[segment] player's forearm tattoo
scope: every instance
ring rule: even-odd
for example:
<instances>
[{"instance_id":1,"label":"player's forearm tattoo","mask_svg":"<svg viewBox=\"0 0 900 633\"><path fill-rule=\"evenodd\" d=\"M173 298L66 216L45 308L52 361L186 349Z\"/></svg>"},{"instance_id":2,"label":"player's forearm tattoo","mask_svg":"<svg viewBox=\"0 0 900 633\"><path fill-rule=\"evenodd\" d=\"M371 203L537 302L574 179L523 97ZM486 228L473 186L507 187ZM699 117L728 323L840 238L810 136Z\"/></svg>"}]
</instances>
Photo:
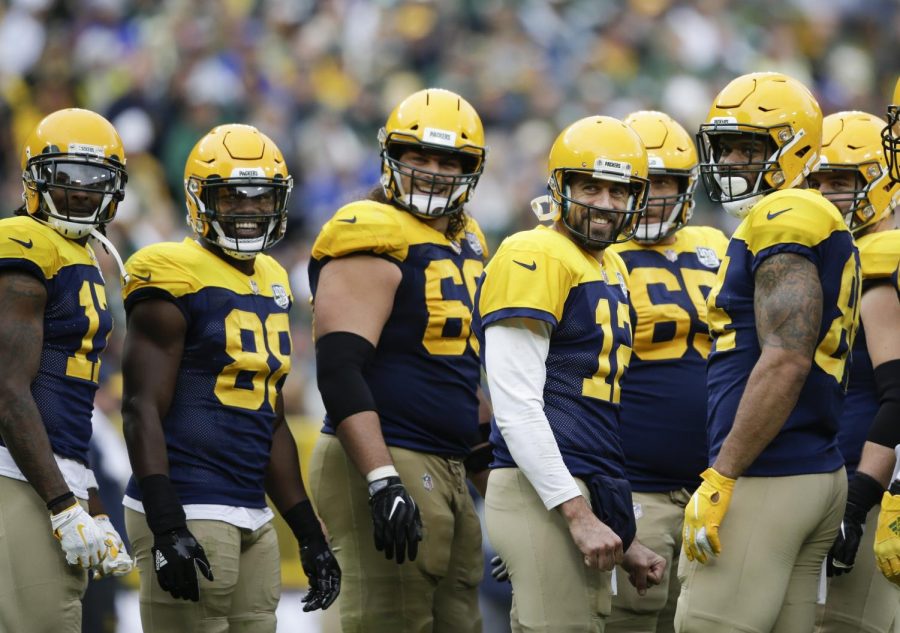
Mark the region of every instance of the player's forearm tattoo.
<instances>
[{"instance_id":1,"label":"player's forearm tattoo","mask_svg":"<svg viewBox=\"0 0 900 633\"><path fill-rule=\"evenodd\" d=\"M755 273L754 309L759 345L775 347L796 351L812 358L818 341L822 309L822 289L816 266L806 258L796 254L782 253L770 257L763 262Z\"/></svg>"},{"instance_id":2,"label":"player's forearm tattoo","mask_svg":"<svg viewBox=\"0 0 900 633\"><path fill-rule=\"evenodd\" d=\"M28 384L37 371L43 338L43 312L47 293L38 281L28 276L17 274L0 274L0 305L4 305L4 318L0 319L3 335L0 344L0 364L4 369L4 387L0 392L0 432L7 447L19 468L40 494L46 486L51 486L59 476L53 461L49 441L43 428L40 414L33 400Z\"/></svg>"}]
</instances>

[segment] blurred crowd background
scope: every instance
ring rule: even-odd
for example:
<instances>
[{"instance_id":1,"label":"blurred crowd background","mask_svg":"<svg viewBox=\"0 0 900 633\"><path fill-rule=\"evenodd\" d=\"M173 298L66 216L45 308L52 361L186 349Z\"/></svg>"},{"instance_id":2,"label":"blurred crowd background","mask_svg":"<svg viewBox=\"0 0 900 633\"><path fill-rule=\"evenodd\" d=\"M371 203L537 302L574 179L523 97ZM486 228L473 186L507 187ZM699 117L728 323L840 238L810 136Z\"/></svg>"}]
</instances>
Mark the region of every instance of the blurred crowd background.
<instances>
[{"instance_id":1,"label":"blurred crowd background","mask_svg":"<svg viewBox=\"0 0 900 633\"><path fill-rule=\"evenodd\" d=\"M534 225L528 201L545 191L547 152L557 133L567 124L590 113L622 116L641 108L664 109L693 133L705 116L714 95L736 75L757 70L779 70L802 80L815 92L825 113L857 108L882 115L900 68L900 2L889 0L441 0L0 0L0 197L7 216L21 203L21 148L26 135L46 113L71 105L93 109L111 119L125 141L129 179L126 197L108 233L125 258L142 245L186 236L182 178L185 158L196 140L217 123L252 123L274 139L284 153L295 180L288 235L274 254L291 271L294 295L294 370L285 387L288 412L315 420L323 411L315 386L306 269L311 243L321 225L342 204L361 196L377 182L380 172L376 133L395 103L413 91L430 86L449 88L465 96L483 117L489 149L486 169L470 208L495 247L507 233ZM103 390L97 404L113 419L118 418L118 355L125 320L118 302L117 327L103 361ZM696 222L731 228L700 190ZM117 274L109 259L104 259L111 296L115 295Z\"/></svg>"}]
</instances>

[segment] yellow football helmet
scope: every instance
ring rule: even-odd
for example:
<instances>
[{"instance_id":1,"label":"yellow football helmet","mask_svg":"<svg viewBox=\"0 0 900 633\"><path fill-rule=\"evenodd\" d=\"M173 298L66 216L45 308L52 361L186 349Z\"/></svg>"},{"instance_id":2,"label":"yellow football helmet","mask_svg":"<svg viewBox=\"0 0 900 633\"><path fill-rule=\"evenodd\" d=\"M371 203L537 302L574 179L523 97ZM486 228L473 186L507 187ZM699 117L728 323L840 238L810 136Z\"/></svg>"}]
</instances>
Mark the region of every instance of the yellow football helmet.
<instances>
[{"instance_id":1,"label":"yellow football helmet","mask_svg":"<svg viewBox=\"0 0 900 633\"><path fill-rule=\"evenodd\" d=\"M68 239L79 239L104 226L113 219L119 202L123 199L127 175L125 169L125 154L121 139L113 126L103 116L88 110L72 108L57 111L42 119L26 140L21 161L25 209L28 214L44 222Z\"/></svg>"},{"instance_id":2,"label":"yellow football helmet","mask_svg":"<svg viewBox=\"0 0 900 633\"><path fill-rule=\"evenodd\" d=\"M271 139L252 126L240 124L218 125L196 143L186 162L184 179L188 212L187 221L197 235L214 244L234 259L250 259L279 242L283 237L286 229L289 199L293 184L281 152Z\"/></svg>"},{"instance_id":3,"label":"yellow football helmet","mask_svg":"<svg viewBox=\"0 0 900 633\"><path fill-rule=\"evenodd\" d=\"M578 243L584 247L593 250L604 248L609 244L626 241L633 236L641 215L646 208L649 186L647 152L638 135L633 129L617 119L605 116L591 116L575 122L562 131L553 144L549 156L549 166L550 218L561 220ZM627 185L627 200L623 209L590 205L573 198L571 194L569 177L577 172L594 178ZM613 225L610 233L602 239L592 234L591 225L602 220L611 221ZM579 218L574 217L573 208L583 208L586 212Z\"/></svg>"},{"instance_id":4,"label":"yellow football helmet","mask_svg":"<svg viewBox=\"0 0 900 633\"><path fill-rule=\"evenodd\" d=\"M486 154L483 126L475 109L462 97L448 90L431 88L417 92L403 100L393 111L378 136L381 148L382 170L381 182L386 197L399 207L425 219L434 218L455 213L468 201L483 171ZM400 160L403 151L413 145L427 151L449 153L459 159L462 166L462 173L452 176L418 168ZM403 178L409 179L408 192L403 184Z\"/></svg>"},{"instance_id":5,"label":"yellow football helmet","mask_svg":"<svg viewBox=\"0 0 900 633\"><path fill-rule=\"evenodd\" d=\"M801 82L780 73L750 73L734 79L717 96L705 123L700 126L698 141L701 159L701 176L712 202L721 202L728 213L742 218L763 195L778 189L796 187L817 166L820 155L822 128L822 112L811 92ZM742 161L723 161L723 147L733 145L736 153L743 153L747 159Z\"/></svg>"},{"instance_id":6,"label":"yellow football helmet","mask_svg":"<svg viewBox=\"0 0 900 633\"><path fill-rule=\"evenodd\" d=\"M900 151L900 78L898 78L895 85L891 103L887 109L887 125L883 128L882 135L882 141L884 154L886 162L891 178L896 182L900 182L900 162L898 154Z\"/></svg>"},{"instance_id":7,"label":"yellow football helmet","mask_svg":"<svg viewBox=\"0 0 900 633\"><path fill-rule=\"evenodd\" d=\"M845 173L854 185L845 191L824 193L826 197L840 208L851 231L857 234L888 216L900 200L900 184L891 181L882 149L881 136L885 123L882 119L868 113L856 111L845 111L826 116L823 122L823 140L821 162L816 173Z\"/></svg>"},{"instance_id":8,"label":"yellow football helmet","mask_svg":"<svg viewBox=\"0 0 900 633\"><path fill-rule=\"evenodd\" d=\"M678 193L673 196L655 195L651 184L647 203L648 214L653 207L659 207L662 220L651 224L649 216L642 221L636 230L635 239L642 242L657 242L675 233L691 219L695 204L694 195L698 180L698 157L693 139L682 126L668 115L657 111L637 111L627 116L623 122L637 132L647 150L650 176L671 176L678 182Z\"/></svg>"}]
</instances>

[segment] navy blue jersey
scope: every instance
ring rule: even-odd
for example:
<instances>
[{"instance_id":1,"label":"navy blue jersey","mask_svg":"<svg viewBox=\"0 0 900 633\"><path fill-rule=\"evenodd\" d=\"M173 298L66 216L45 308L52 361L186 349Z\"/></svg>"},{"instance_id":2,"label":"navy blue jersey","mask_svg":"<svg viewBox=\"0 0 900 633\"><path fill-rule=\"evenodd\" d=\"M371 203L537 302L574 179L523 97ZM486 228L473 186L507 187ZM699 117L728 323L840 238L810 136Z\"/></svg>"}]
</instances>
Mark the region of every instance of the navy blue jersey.
<instances>
[{"instance_id":1,"label":"navy blue jersey","mask_svg":"<svg viewBox=\"0 0 900 633\"><path fill-rule=\"evenodd\" d=\"M31 392L46 429L53 452L59 456L74 459L88 465L93 403L98 384L102 353L113 324L105 293L105 285L92 249L62 237L52 228L29 217L14 217L0 221L0 271L19 271L32 275L44 283L47 293L43 327L43 344L38 373L31 385Z\"/></svg>"},{"instance_id":2,"label":"navy blue jersey","mask_svg":"<svg viewBox=\"0 0 900 633\"><path fill-rule=\"evenodd\" d=\"M552 327L543 396L545 413L566 466L573 476L585 478L596 474L624 478L623 458L619 436L620 382L630 359L632 341L626 285L627 271L620 257L607 251L602 264L557 231L541 226L532 230L518 233L505 239L485 271L477 299L476 330L483 343L484 329L503 319L524 317L545 321ZM495 423L490 437L495 450L492 467L514 467L515 463Z\"/></svg>"},{"instance_id":3,"label":"navy blue jersey","mask_svg":"<svg viewBox=\"0 0 900 633\"><path fill-rule=\"evenodd\" d=\"M487 248L477 223L469 217L464 239L455 242L407 212L386 204L365 200L345 205L323 227L314 245L309 270L311 289L315 297L321 270L332 259L361 253L381 257L398 266L402 274L391 315L384 326L372 361L363 372L375 400L386 445L441 455L466 456L477 434L478 414L477 388L481 381L477 340L471 333L472 310L476 284L482 272ZM334 422L326 417L323 432L334 433Z\"/></svg>"},{"instance_id":4,"label":"navy blue jersey","mask_svg":"<svg viewBox=\"0 0 900 633\"><path fill-rule=\"evenodd\" d=\"M621 432L627 475L635 491L662 492L683 488L693 489L700 483L699 474L708 466L706 365L711 343L707 324L706 301L728 243L727 237L716 228L688 226L676 232L674 244L641 244L633 240L610 248L624 259L628 269L632 325L634 330L634 352L622 387Z\"/></svg>"},{"instance_id":5,"label":"navy blue jersey","mask_svg":"<svg viewBox=\"0 0 900 633\"><path fill-rule=\"evenodd\" d=\"M181 243L159 243L140 250L125 264L131 279L123 291L126 311L145 298L169 299L182 313L187 323L183 354L169 411L162 420L172 481L183 504L214 504L253 508L266 508L264 481L271 450L277 396L290 369L291 342L288 312L293 302L286 272L274 259L265 255L256 256L253 275L247 276L193 240L187 238ZM141 501L141 492L132 476L126 495Z\"/></svg>"},{"instance_id":6,"label":"navy blue jersey","mask_svg":"<svg viewBox=\"0 0 900 633\"><path fill-rule=\"evenodd\" d=\"M749 476L779 476L831 472L843 466L843 459L838 449L837 434L848 376L848 360L859 320L860 274L859 256L848 229L836 208L816 191L789 189L770 194L754 207L735 232L719 271L716 283L708 298L708 315L713 344L708 366L710 465L714 461L732 425L749 376L760 355L754 312L755 271L765 259L778 253L791 253L805 257L817 267L822 289L822 310L820 331L811 369L796 404L779 433L745 472Z\"/></svg>"},{"instance_id":7,"label":"navy blue jersey","mask_svg":"<svg viewBox=\"0 0 900 633\"><path fill-rule=\"evenodd\" d=\"M852 350L848 388L838 436L839 446L850 475L856 470L869 429L879 408L879 404L873 369L863 326L861 322ZM856 241L860 255L863 294L873 285L891 283L890 277L900 260L900 230L890 230L863 236Z\"/></svg>"}]
</instances>

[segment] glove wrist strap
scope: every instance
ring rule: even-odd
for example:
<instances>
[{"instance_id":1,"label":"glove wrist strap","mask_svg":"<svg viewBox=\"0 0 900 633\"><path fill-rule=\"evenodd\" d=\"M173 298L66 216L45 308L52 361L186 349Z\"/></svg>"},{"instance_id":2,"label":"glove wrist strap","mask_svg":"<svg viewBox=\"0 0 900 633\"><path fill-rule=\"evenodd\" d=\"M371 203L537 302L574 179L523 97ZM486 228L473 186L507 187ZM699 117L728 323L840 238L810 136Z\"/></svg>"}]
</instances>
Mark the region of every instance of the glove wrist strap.
<instances>
[{"instance_id":1,"label":"glove wrist strap","mask_svg":"<svg viewBox=\"0 0 900 633\"><path fill-rule=\"evenodd\" d=\"M369 483L368 488L370 498L372 497L389 486L402 483L398 475L393 476L389 476L377 479Z\"/></svg>"},{"instance_id":2,"label":"glove wrist strap","mask_svg":"<svg viewBox=\"0 0 900 633\"><path fill-rule=\"evenodd\" d=\"M307 545L313 541L326 541L319 521L313 509L311 502L307 499L296 504L282 515L285 521L292 531L301 546Z\"/></svg>"},{"instance_id":3,"label":"glove wrist strap","mask_svg":"<svg viewBox=\"0 0 900 633\"><path fill-rule=\"evenodd\" d=\"M186 528L186 519L184 511L176 492L168 476L160 474L154 474L143 478L139 482L142 494L142 500L148 525L151 531L156 535L167 533L174 530Z\"/></svg>"}]
</instances>

